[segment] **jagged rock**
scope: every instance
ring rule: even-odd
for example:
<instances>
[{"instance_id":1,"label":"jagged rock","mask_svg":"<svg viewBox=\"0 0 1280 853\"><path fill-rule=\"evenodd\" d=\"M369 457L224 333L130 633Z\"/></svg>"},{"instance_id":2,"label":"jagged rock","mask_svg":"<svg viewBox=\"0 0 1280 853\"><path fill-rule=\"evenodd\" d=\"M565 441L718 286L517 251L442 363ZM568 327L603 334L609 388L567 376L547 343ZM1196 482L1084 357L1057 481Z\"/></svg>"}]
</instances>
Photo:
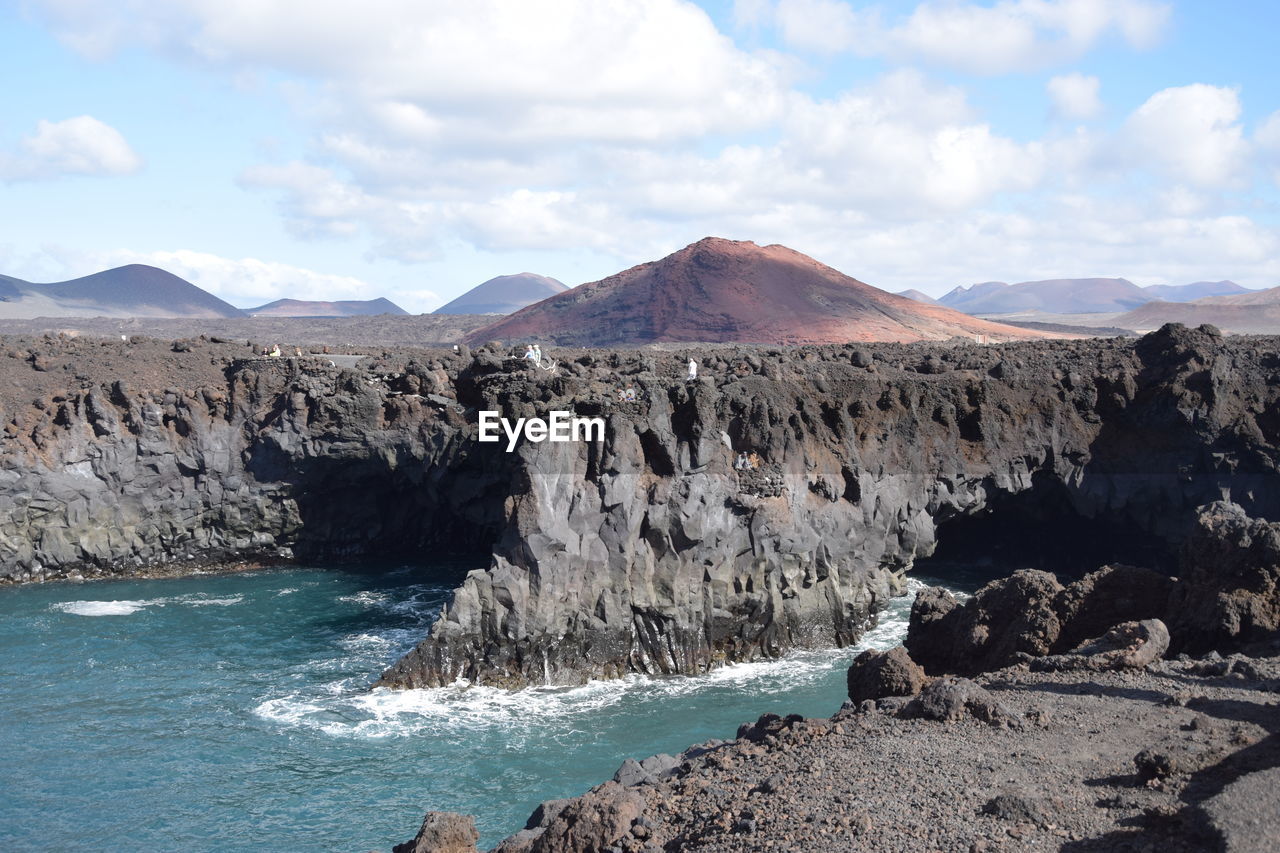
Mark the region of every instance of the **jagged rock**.
<instances>
[{"instance_id":1,"label":"jagged rock","mask_svg":"<svg viewBox=\"0 0 1280 853\"><path fill-rule=\"evenodd\" d=\"M1111 628L1104 636L1085 642L1066 654L1043 657L1030 662L1031 669L1037 671L1100 671L1143 668L1161 658L1169 646L1169 635L1164 623L1157 619L1127 622Z\"/></svg>"},{"instance_id":2,"label":"jagged rock","mask_svg":"<svg viewBox=\"0 0 1280 853\"><path fill-rule=\"evenodd\" d=\"M1175 652L1199 653L1209 649L1230 649L1280 638L1280 523L1250 517L1241 506L1225 502L1215 502L1198 513L1194 532L1184 549L1181 581L1171 599L1168 619Z\"/></svg>"},{"instance_id":3,"label":"jagged rock","mask_svg":"<svg viewBox=\"0 0 1280 853\"><path fill-rule=\"evenodd\" d=\"M947 676L935 679L924 688L919 695L902 709L901 716L908 718L920 718L948 722L958 721L970 716L993 725L1017 726L1020 722L1017 715L993 697L987 690L968 679Z\"/></svg>"},{"instance_id":4,"label":"jagged rock","mask_svg":"<svg viewBox=\"0 0 1280 853\"><path fill-rule=\"evenodd\" d=\"M988 584L961 607L946 590L930 589L920 591L913 606L906 646L929 672L973 674L996 669L1052 653L1064 656L1040 665L1052 668L1112 668L1131 664L1119 662L1123 654L1085 660L1076 647L1090 638L1098 638L1121 622L1157 621L1150 638L1158 642L1133 659L1154 653L1142 666L1164 654L1168 647L1168 633L1158 618L1169 611L1177 582L1151 570L1128 566L1107 566L1063 588L1052 574L1026 570Z\"/></svg>"},{"instance_id":5,"label":"jagged rock","mask_svg":"<svg viewBox=\"0 0 1280 853\"><path fill-rule=\"evenodd\" d=\"M676 771L680 764L680 760L667 754L658 754L639 761L632 758L626 758L612 779L624 787L633 787L644 784L652 784L675 775Z\"/></svg>"},{"instance_id":6,"label":"jagged rock","mask_svg":"<svg viewBox=\"0 0 1280 853\"><path fill-rule=\"evenodd\" d=\"M1112 565L1088 574L1083 578L1067 585L1054 601L1054 608L1062 627L1051 651L1056 653L1074 648L1088 639L1099 637L1115 625L1124 622L1164 618L1169 608L1169 598L1176 582L1170 577L1150 569L1125 565Z\"/></svg>"},{"instance_id":7,"label":"jagged rock","mask_svg":"<svg viewBox=\"0 0 1280 853\"><path fill-rule=\"evenodd\" d=\"M1020 654L1045 655L1058 637L1062 625L1054 608L1055 597L1064 590L1053 574L1035 570L1024 570L986 585L969 601L958 607L944 595L920 593L911 614L906 649L929 673L953 672L970 674L1005 667L1018 661Z\"/></svg>"},{"instance_id":8,"label":"jagged rock","mask_svg":"<svg viewBox=\"0 0 1280 853\"><path fill-rule=\"evenodd\" d=\"M925 672L910 657L905 648L898 646L886 652L871 650L864 651L856 658L848 669L847 677L848 697L853 702L880 699L891 696L911 696L919 693L925 682Z\"/></svg>"},{"instance_id":9,"label":"jagged rock","mask_svg":"<svg viewBox=\"0 0 1280 853\"><path fill-rule=\"evenodd\" d=\"M476 853L479 836L472 816L446 812L427 812L421 828L415 838L393 848L393 853Z\"/></svg>"},{"instance_id":10,"label":"jagged rock","mask_svg":"<svg viewBox=\"0 0 1280 853\"><path fill-rule=\"evenodd\" d=\"M571 800L555 817L551 818L529 845L527 853L593 853L607 849L629 833L633 823L643 812L645 805L644 797L611 781L581 797ZM512 847L508 853L517 853Z\"/></svg>"}]
</instances>

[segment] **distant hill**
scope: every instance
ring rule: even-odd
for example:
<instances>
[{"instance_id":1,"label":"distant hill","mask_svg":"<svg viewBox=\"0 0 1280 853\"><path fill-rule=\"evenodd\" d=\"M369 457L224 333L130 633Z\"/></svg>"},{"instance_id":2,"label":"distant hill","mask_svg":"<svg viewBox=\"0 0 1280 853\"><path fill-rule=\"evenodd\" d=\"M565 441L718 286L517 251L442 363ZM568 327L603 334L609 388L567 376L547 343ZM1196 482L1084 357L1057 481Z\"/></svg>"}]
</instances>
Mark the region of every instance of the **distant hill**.
<instances>
[{"instance_id":1,"label":"distant hill","mask_svg":"<svg viewBox=\"0 0 1280 853\"><path fill-rule=\"evenodd\" d=\"M58 283L38 284L7 276L0 276L0 319L25 319L39 317L160 317L225 318L246 316L244 312L177 276L155 267L133 264Z\"/></svg>"},{"instance_id":2,"label":"distant hill","mask_svg":"<svg viewBox=\"0 0 1280 853\"><path fill-rule=\"evenodd\" d=\"M1248 294L1253 292L1231 281L1225 280L1214 282L1203 281L1184 285L1151 285L1143 288L1144 292L1157 299L1169 302L1188 302L1206 297L1235 294Z\"/></svg>"},{"instance_id":3,"label":"distant hill","mask_svg":"<svg viewBox=\"0 0 1280 853\"><path fill-rule=\"evenodd\" d=\"M1083 279L1062 279L1024 282L1010 285L1002 282L991 282L956 288L939 299L939 304L970 314L999 314L1035 311L1059 314L1118 312L1130 310L1154 298L1138 286L1123 278L1087 278Z\"/></svg>"},{"instance_id":4,"label":"distant hill","mask_svg":"<svg viewBox=\"0 0 1280 853\"><path fill-rule=\"evenodd\" d=\"M1141 332L1157 329L1165 323L1176 322L1192 327L1207 323L1217 326L1224 332L1242 334L1280 334L1280 302L1267 304L1219 304L1152 302L1139 308L1116 317L1111 322L1115 325Z\"/></svg>"},{"instance_id":5,"label":"distant hill","mask_svg":"<svg viewBox=\"0 0 1280 853\"><path fill-rule=\"evenodd\" d=\"M927 304L937 304L938 300L916 289L907 289L902 291L897 292L897 295Z\"/></svg>"},{"instance_id":6,"label":"distant hill","mask_svg":"<svg viewBox=\"0 0 1280 853\"><path fill-rule=\"evenodd\" d=\"M320 301L311 301L291 299L281 299L258 307L244 309L247 314L256 317L279 317L322 318L378 315L382 314L397 315L408 315L406 311L384 297L371 300Z\"/></svg>"},{"instance_id":7,"label":"distant hill","mask_svg":"<svg viewBox=\"0 0 1280 853\"><path fill-rule=\"evenodd\" d=\"M1207 297L1196 300L1194 304L1209 306L1257 306L1280 305L1280 287L1274 287L1268 289L1235 293L1224 295Z\"/></svg>"},{"instance_id":8,"label":"distant hill","mask_svg":"<svg viewBox=\"0 0 1280 853\"><path fill-rule=\"evenodd\" d=\"M1244 287L1227 280L1212 282L1204 281L1183 285L1155 285L1140 287L1123 278L1083 278L1030 281L1010 285L1003 282L986 282L974 285L957 287L936 301L940 304L974 315L1018 314L1037 313L1059 315L1126 312L1152 301L1183 303L1211 296L1253 293Z\"/></svg>"},{"instance_id":9,"label":"distant hill","mask_svg":"<svg viewBox=\"0 0 1280 853\"><path fill-rule=\"evenodd\" d=\"M996 341L1054 336L980 320L940 306L927 305L874 288L789 248L708 237L658 261L642 264L596 282L582 285L539 302L472 333L467 340L473 344L492 340L536 340L574 346L638 345L659 342L740 342L779 344L933 340L984 335Z\"/></svg>"},{"instance_id":10,"label":"distant hill","mask_svg":"<svg viewBox=\"0 0 1280 853\"><path fill-rule=\"evenodd\" d=\"M518 274L499 276L478 285L435 311L440 314L509 314L548 297L569 289L565 284L553 278L526 272Z\"/></svg>"}]
</instances>

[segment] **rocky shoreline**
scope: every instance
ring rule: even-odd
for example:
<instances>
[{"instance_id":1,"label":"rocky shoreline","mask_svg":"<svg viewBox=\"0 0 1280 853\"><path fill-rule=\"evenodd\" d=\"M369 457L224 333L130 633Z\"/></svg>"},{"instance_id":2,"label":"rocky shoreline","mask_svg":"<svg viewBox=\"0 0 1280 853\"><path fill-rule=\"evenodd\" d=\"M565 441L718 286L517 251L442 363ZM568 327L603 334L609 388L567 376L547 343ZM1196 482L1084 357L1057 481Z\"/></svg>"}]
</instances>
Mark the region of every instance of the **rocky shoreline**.
<instances>
[{"instance_id":1,"label":"rocky shoreline","mask_svg":"<svg viewBox=\"0 0 1280 853\"><path fill-rule=\"evenodd\" d=\"M1164 659L1171 636L1162 620L1112 621L1165 606L1143 597L1141 571L1111 566L1063 588L1052 574L1028 570L988 585L945 620L936 614L943 589L918 593L907 643L932 663L928 673L900 646L888 652L863 652L848 669L849 700L830 720L766 715L740 728L736 740L701 743L678 755L627 760L613 778L577 798L544 803L533 812L525 828L499 843L491 853L668 853L672 851L1010 851L1030 849L1073 851L1270 851L1280 841L1280 624L1235 639L1250 652ZM430 812L417 838L396 847L396 853L472 853L477 837L470 817ZM1280 563L1274 550L1256 569L1269 582L1238 597L1257 609L1276 603ZM1061 639L1088 634L1102 624L1104 632L1049 655ZM1265 546L1280 546L1280 525L1269 526ZM1173 643L1185 645L1189 629L1175 626ZM1171 583L1202 596L1196 580ZM1232 628L1232 613L1219 612L1220 627ZM959 648L949 645L961 634L972 642ZM1015 618L991 619L997 607ZM946 674L960 668L974 678Z\"/></svg>"}]
</instances>

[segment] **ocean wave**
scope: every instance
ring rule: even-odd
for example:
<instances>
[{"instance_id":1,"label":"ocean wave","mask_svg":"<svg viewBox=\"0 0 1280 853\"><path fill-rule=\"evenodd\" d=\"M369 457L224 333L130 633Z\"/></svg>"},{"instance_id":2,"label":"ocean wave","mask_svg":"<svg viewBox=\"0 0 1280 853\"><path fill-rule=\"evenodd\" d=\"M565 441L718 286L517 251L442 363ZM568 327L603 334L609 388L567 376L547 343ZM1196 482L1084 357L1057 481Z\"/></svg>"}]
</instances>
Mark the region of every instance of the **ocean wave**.
<instances>
[{"instance_id":1,"label":"ocean wave","mask_svg":"<svg viewBox=\"0 0 1280 853\"><path fill-rule=\"evenodd\" d=\"M375 738L410 736L421 733L462 733L501 727L515 736L551 722L559 729L572 728L577 717L586 720L603 710L633 701L654 702L728 689L766 695L790 691L802 685L828 679L864 649L886 649L900 643L905 635L915 593L928 584L909 578L905 595L892 600L857 644L841 649L798 650L784 657L725 665L695 677L652 677L640 674L573 687L531 687L516 692L461 682L447 687L411 690L365 689L367 678L350 674L386 661L393 650L407 648L422 637L420 627L349 635L338 641L348 656L316 662L313 673L344 671L346 677L320 685L318 689L264 700L253 711L261 718L286 727L306 729L334 737ZM406 602L388 602L381 593L362 593L342 598L388 609Z\"/></svg>"},{"instance_id":2,"label":"ocean wave","mask_svg":"<svg viewBox=\"0 0 1280 853\"><path fill-rule=\"evenodd\" d=\"M79 601L62 602L51 605L50 609L70 614L84 616L98 616L129 615L160 602L153 600L128 600L94 601L83 600Z\"/></svg>"},{"instance_id":3,"label":"ocean wave","mask_svg":"<svg viewBox=\"0 0 1280 853\"><path fill-rule=\"evenodd\" d=\"M199 606L230 606L244 602L244 595L235 595L227 597L212 597L203 593L142 600L116 600L106 601L82 600L54 603L49 609L75 615L89 616L131 615L147 608L172 605Z\"/></svg>"},{"instance_id":4,"label":"ocean wave","mask_svg":"<svg viewBox=\"0 0 1280 853\"><path fill-rule=\"evenodd\" d=\"M174 599L174 603L184 603L193 606L229 606L242 603L244 598L241 594L223 598L210 598L198 596L186 596Z\"/></svg>"}]
</instances>

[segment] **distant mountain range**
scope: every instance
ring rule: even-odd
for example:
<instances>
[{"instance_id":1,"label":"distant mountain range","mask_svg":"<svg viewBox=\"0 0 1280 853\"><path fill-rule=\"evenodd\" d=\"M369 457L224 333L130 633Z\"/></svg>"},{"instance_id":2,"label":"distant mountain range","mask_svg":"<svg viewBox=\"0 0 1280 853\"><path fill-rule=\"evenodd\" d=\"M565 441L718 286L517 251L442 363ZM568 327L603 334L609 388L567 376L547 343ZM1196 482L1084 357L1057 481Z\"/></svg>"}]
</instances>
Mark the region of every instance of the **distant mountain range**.
<instances>
[{"instance_id":1,"label":"distant mountain range","mask_svg":"<svg viewBox=\"0 0 1280 853\"><path fill-rule=\"evenodd\" d=\"M181 278L158 268L134 264L59 283L38 284L0 274L0 319L26 319L38 317L153 317L229 318L245 316L244 312Z\"/></svg>"},{"instance_id":2,"label":"distant mountain range","mask_svg":"<svg viewBox=\"0 0 1280 853\"><path fill-rule=\"evenodd\" d=\"M39 284L0 274L0 319L67 318L76 317L139 318L233 318L260 317L331 318L385 314L406 315L406 311L384 298L362 301L311 301L283 299L252 309L241 310L168 271L145 265L132 264L64 282Z\"/></svg>"},{"instance_id":3,"label":"distant mountain range","mask_svg":"<svg viewBox=\"0 0 1280 853\"><path fill-rule=\"evenodd\" d=\"M472 333L467 341L478 344L489 340L536 340L563 345L590 346L637 345L658 342L740 342L778 344L937 340L958 336L1008 340L1054 336L980 320L944 307L927 305L880 290L786 247L708 237L658 261L642 264L607 278L557 294Z\"/></svg>"},{"instance_id":4,"label":"distant mountain range","mask_svg":"<svg viewBox=\"0 0 1280 853\"><path fill-rule=\"evenodd\" d=\"M1247 289L1231 281L1200 282L1184 285L1156 285L1141 287L1123 278L1085 278L1032 281L1011 284L995 281L957 287L938 299L937 303L969 314L985 315L1039 312L1054 314L1113 313L1129 311L1154 300L1170 302L1187 302L1209 296L1249 293Z\"/></svg>"},{"instance_id":5,"label":"distant mountain range","mask_svg":"<svg viewBox=\"0 0 1280 853\"><path fill-rule=\"evenodd\" d=\"M446 314L509 314L548 297L569 289L565 284L553 278L526 272L517 274L499 276L480 284L438 309L433 313Z\"/></svg>"},{"instance_id":6,"label":"distant mountain range","mask_svg":"<svg viewBox=\"0 0 1280 853\"><path fill-rule=\"evenodd\" d=\"M318 301L308 301L292 299L281 299L258 307L243 309L249 316L309 318L326 318L381 315L409 315L406 311L384 297L370 300Z\"/></svg>"},{"instance_id":7,"label":"distant mountain range","mask_svg":"<svg viewBox=\"0 0 1280 853\"><path fill-rule=\"evenodd\" d=\"M1217 326L1225 331L1244 334L1280 334L1280 286L1268 289L1207 297L1184 303L1152 302L1117 317L1112 322L1123 327L1143 331L1155 329L1167 322L1177 322L1192 326L1208 323Z\"/></svg>"}]
</instances>

